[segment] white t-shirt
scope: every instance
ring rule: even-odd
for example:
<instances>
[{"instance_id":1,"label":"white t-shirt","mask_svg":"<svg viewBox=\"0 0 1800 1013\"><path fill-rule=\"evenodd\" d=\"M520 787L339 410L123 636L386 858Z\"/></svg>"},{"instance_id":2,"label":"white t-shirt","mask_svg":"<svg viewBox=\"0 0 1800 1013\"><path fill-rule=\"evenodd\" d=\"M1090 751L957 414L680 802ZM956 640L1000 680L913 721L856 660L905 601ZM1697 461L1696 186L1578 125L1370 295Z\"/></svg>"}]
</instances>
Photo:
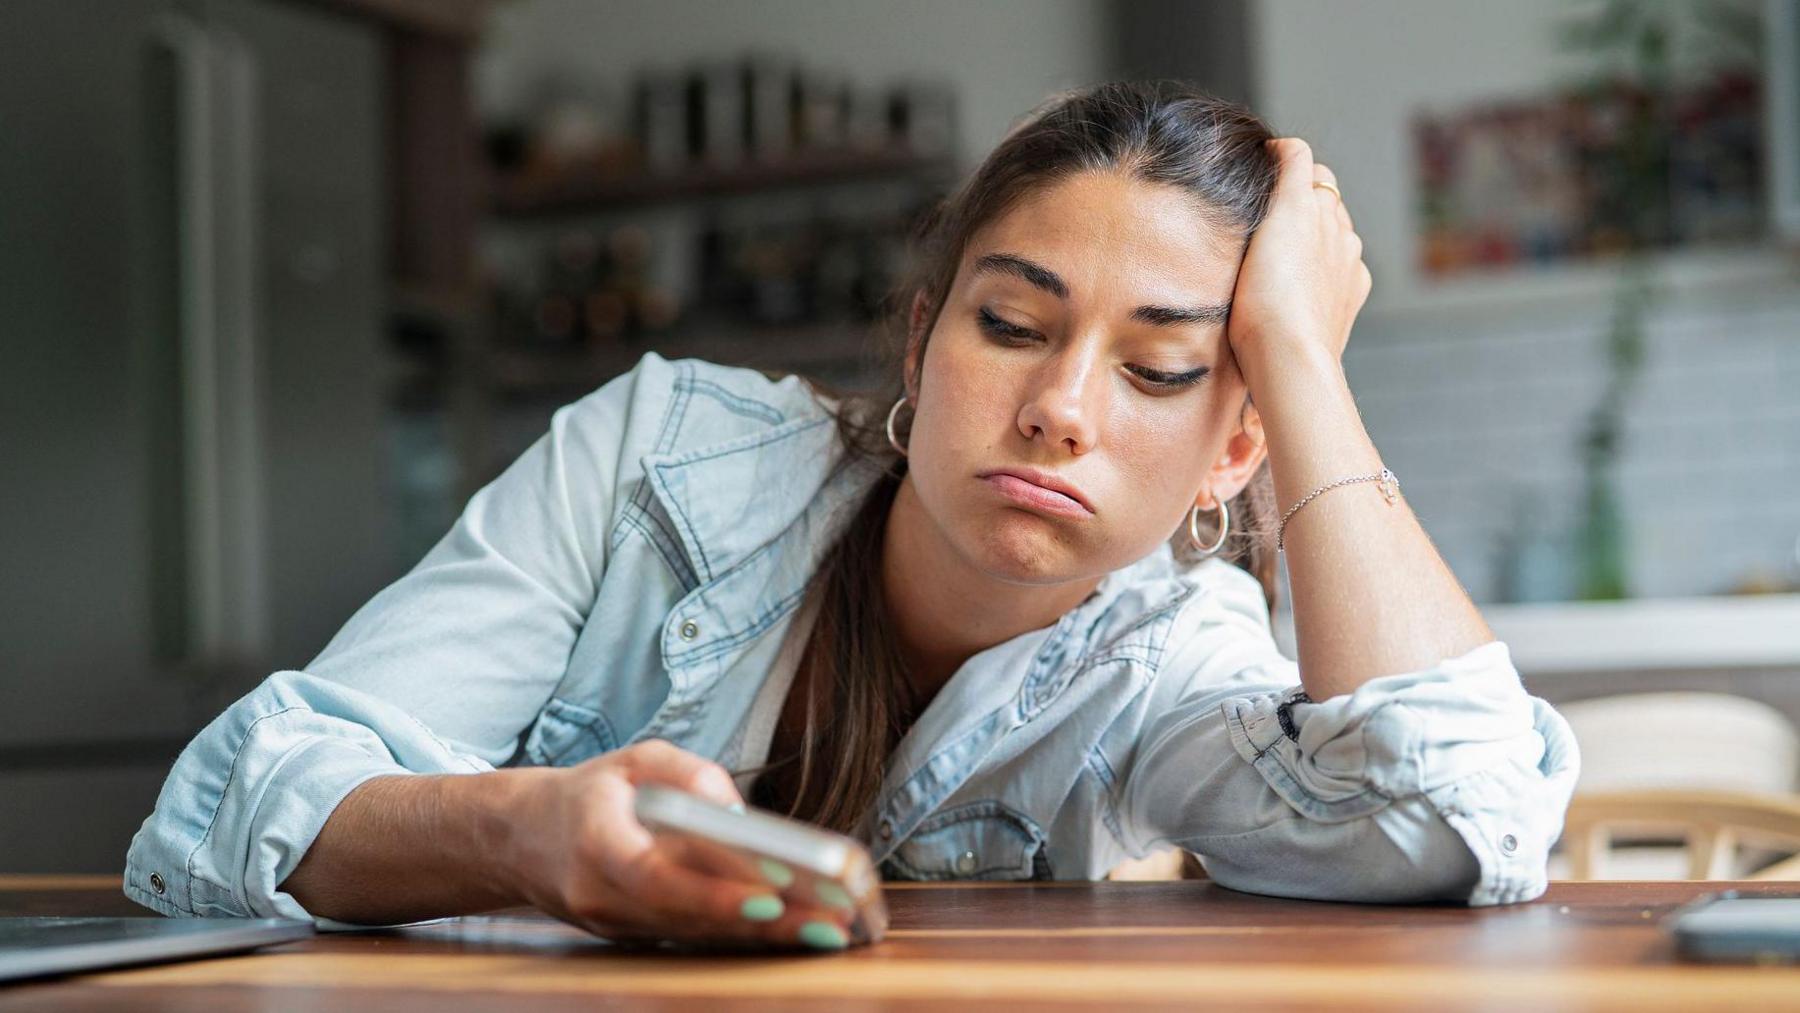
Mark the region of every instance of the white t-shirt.
<instances>
[{"instance_id":1,"label":"white t-shirt","mask_svg":"<svg viewBox=\"0 0 1800 1013\"><path fill-rule=\"evenodd\" d=\"M724 756L732 758L727 766L734 770L758 767L767 762L773 736L817 616L819 596L815 587L804 596L786 633L768 675L755 698L745 720L723 752ZM756 773L737 774L735 781L740 793L747 798L756 780Z\"/></svg>"}]
</instances>

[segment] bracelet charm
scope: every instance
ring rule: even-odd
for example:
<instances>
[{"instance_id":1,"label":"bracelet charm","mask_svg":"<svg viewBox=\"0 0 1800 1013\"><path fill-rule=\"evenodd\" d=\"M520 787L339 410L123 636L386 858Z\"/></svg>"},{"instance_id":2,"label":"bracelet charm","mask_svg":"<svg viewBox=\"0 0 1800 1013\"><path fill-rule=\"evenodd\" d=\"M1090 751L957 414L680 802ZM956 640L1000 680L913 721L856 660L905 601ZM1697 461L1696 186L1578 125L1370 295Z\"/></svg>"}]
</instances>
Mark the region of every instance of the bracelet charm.
<instances>
[{"instance_id":1,"label":"bracelet charm","mask_svg":"<svg viewBox=\"0 0 1800 1013\"><path fill-rule=\"evenodd\" d=\"M1390 505L1396 502L1398 493L1398 481L1396 476L1389 470L1384 467L1379 475L1378 488L1385 499Z\"/></svg>"}]
</instances>

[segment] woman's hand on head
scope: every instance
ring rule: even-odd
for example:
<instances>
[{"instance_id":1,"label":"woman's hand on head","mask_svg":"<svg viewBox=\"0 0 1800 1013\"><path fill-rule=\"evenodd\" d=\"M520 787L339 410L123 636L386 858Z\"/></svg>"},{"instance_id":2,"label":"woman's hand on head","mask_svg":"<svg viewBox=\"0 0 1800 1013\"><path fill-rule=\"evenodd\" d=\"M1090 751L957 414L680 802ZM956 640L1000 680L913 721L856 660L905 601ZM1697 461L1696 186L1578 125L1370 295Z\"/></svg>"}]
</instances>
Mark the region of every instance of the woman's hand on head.
<instances>
[{"instance_id":1,"label":"woman's hand on head","mask_svg":"<svg viewBox=\"0 0 1800 1013\"><path fill-rule=\"evenodd\" d=\"M1270 207L1248 245L1235 287L1226 338L1254 396L1260 372L1272 365L1298 358L1319 358L1335 364L1341 356L1355 318L1371 290L1371 276L1361 258L1362 244L1341 198L1315 182L1336 184L1335 176L1328 167L1315 162L1309 145L1297 137L1267 141L1279 161L1279 175Z\"/></svg>"},{"instance_id":2,"label":"woman's hand on head","mask_svg":"<svg viewBox=\"0 0 1800 1013\"><path fill-rule=\"evenodd\" d=\"M729 870L709 867L670 840L656 837L637 820L634 809L638 785L655 784L683 790L722 805L743 804L729 774L719 765L661 740L646 740L568 768L547 768L507 807L507 865L517 879L514 889L534 906L566 922L610 938L671 939L690 941L760 941L794 945L805 922L823 921L845 928L848 914L837 910L784 903L770 884L750 878L733 878Z\"/></svg>"}]
</instances>

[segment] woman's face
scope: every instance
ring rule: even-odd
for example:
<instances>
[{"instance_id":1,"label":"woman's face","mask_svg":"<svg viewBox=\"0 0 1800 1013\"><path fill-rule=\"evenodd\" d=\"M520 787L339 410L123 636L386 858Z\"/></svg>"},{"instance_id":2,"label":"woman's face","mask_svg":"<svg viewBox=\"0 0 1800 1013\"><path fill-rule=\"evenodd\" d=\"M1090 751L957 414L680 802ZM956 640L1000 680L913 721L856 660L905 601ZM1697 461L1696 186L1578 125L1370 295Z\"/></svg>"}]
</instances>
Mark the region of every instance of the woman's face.
<instances>
[{"instance_id":1,"label":"woman's face","mask_svg":"<svg viewBox=\"0 0 1800 1013\"><path fill-rule=\"evenodd\" d=\"M1237 494L1262 451L1241 432L1245 386L1226 345L1224 323L1241 257L1241 240L1214 230L1181 191L1108 172L1087 172L1039 191L972 236L916 371L915 418L908 442L909 474L925 512L959 555L989 575L1010 583L1047 584L1096 577L1143 557L1171 535L1197 500L1205 505ZM1067 494L1045 491L1044 484L1065 486Z\"/></svg>"}]
</instances>

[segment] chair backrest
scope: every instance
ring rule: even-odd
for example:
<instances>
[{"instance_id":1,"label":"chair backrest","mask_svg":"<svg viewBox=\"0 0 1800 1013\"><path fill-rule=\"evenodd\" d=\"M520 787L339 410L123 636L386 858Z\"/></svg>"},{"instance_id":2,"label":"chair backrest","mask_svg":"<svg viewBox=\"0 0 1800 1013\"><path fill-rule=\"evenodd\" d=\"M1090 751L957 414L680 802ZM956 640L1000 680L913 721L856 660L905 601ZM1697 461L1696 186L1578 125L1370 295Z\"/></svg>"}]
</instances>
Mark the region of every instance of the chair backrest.
<instances>
[{"instance_id":1,"label":"chair backrest","mask_svg":"<svg viewBox=\"0 0 1800 1013\"><path fill-rule=\"evenodd\" d=\"M1581 773L1576 793L1684 789L1775 794L1793 793L1800 782L1800 733L1780 711L1761 702L1721 693L1701 692L1658 692L1605 697L1559 705L1557 709L1570 722L1581 751Z\"/></svg>"},{"instance_id":2,"label":"chair backrest","mask_svg":"<svg viewBox=\"0 0 1800 1013\"><path fill-rule=\"evenodd\" d=\"M1573 730L1581 750L1582 771L1564 828L1563 845L1572 879L1604 878L1610 875L1616 836L1657 837L1683 841L1682 851L1669 856L1692 879L1738 878L1746 873L1739 849L1761 847L1776 854L1800 852L1800 734L1785 716L1767 704L1727 694L1704 692L1658 692L1605 697L1558 706ZM1800 874L1800 859L1790 858L1755 874L1756 878L1794 878Z\"/></svg>"}]
</instances>

